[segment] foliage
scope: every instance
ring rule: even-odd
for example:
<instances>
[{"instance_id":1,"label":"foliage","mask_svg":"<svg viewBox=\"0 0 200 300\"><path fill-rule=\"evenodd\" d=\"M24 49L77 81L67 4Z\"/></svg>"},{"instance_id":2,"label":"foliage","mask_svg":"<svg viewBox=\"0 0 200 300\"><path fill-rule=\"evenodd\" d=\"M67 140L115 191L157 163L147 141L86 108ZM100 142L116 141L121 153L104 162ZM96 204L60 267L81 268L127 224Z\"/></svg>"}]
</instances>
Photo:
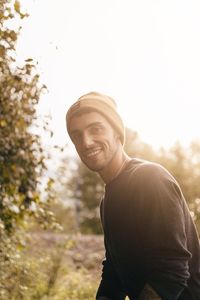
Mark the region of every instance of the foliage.
<instances>
[{"instance_id":1,"label":"foliage","mask_svg":"<svg viewBox=\"0 0 200 300\"><path fill-rule=\"evenodd\" d=\"M79 208L78 206L79 214L79 223L81 230L81 232L86 233L94 233L94 232L98 234L102 233L102 230L100 222L99 213L99 205L104 192L104 185L98 174L91 171L86 168L82 163L78 165L76 181L74 181L74 193L73 197L79 201Z\"/></svg>"},{"instance_id":2,"label":"foliage","mask_svg":"<svg viewBox=\"0 0 200 300\"><path fill-rule=\"evenodd\" d=\"M98 174L93 172L89 170L79 161L75 161L70 168L69 162L69 158L64 157L60 164L58 171L58 175L59 181L55 179L55 181L59 182L57 190L57 197L63 201L63 203L70 203L68 214L68 216L71 209L71 215L74 214L74 230L79 230L83 233L95 233L99 234L102 233L102 229L99 216L99 205L104 191L104 187L103 183ZM63 224L62 220L60 224ZM73 161L72 157L70 160Z\"/></svg>"},{"instance_id":3,"label":"foliage","mask_svg":"<svg viewBox=\"0 0 200 300\"><path fill-rule=\"evenodd\" d=\"M12 29L11 23L12 19L19 20L27 15L21 12L19 1L0 0L0 5L0 263L1 267L0 272L0 295L1 299L11 299L10 294L15 284L16 275L19 271L20 257L20 252L24 245L23 235L20 231L20 228L28 226L29 221L28 216L35 218L45 227L52 221L53 217L52 213L47 209L48 203L41 201L39 188L41 175L45 169L45 158L41 144L40 137L33 132L36 127L36 108L41 94L44 88L39 82L39 76L36 72L32 59L28 58L22 66L17 66L15 48L16 43L19 32L19 29ZM51 188L51 179L47 185L44 192L46 196ZM22 286L22 290L26 288Z\"/></svg>"},{"instance_id":4,"label":"foliage","mask_svg":"<svg viewBox=\"0 0 200 300\"><path fill-rule=\"evenodd\" d=\"M30 59L21 67L16 66L15 59L13 58L15 49L15 43L17 39L18 32L9 28L4 25L8 20L13 18L16 7L18 15L20 7L18 2L1 1L0 8L1 13L0 18L0 33L1 37L0 42L0 50L1 54L0 63L0 153L0 218L4 225L6 231L11 232L18 222L23 219L24 214L27 212L35 213L38 207L39 195L37 191L37 187L42 170L45 168L43 151L41 145L39 136L31 132L31 128L36 118L36 107L43 87L39 87L39 75L34 73L34 65L30 63Z\"/></svg>"},{"instance_id":5,"label":"foliage","mask_svg":"<svg viewBox=\"0 0 200 300\"><path fill-rule=\"evenodd\" d=\"M63 232L69 234L74 234L78 232L79 230L78 219L77 221L76 211L74 207L69 205L60 199L59 193L56 194L56 199L55 199L49 203L48 210L46 209L47 205L45 205L45 214L46 216L48 211L49 213L53 215L51 217L51 221L49 221L46 217L46 221L45 223L44 218L41 218L39 223L39 219L37 217L37 223L33 220L32 224L30 228L30 231L36 231L40 232L41 228L41 227L50 232L53 230L53 232Z\"/></svg>"},{"instance_id":6,"label":"foliage","mask_svg":"<svg viewBox=\"0 0 200 300\"><path fill-rule=\"evenodd\" d=\"M177 142L172 148L167 151L164 149L161 150L157 157L157 162L159 162L167 168L174 176L177 180L180 185L186 200L187 201L193 217L196 222L199 222L200 218L200 184L199 186L200 178L200 157L199 153L200 145L200 141L193 141L187 149L183 148L180 143Z\"/></svg>"},{"instance_id":7,"label":"foliage","mask_svg":"<svg viewBox=\"0 0 200 300\"><path fill-rule=\"evenodd\" d=\"M71 271L67 276L66 281L68 288L67 290L65 289L56 296L51 299L53 299L57 300L58 299L63 300L67 299L72 300L82 299L93 300L95 296L98 283L94 281L94 280L91 276L86 270L82 269L78 271Z\"/></svg>"},{"instance_id":8,"label":"foliage","mask_svg":"<svg viewBox=\"0 0 200 300\"><path fill-rule=\"evenodd\" d=\"M131 157L135 157L142 158L148 160L154 161L156 158L156 154L153 148L149 145L141 140L137 132L134 131L128 128L126 128L126 141L124 147L126 153Z\"/></svg>"},{"instance_id":9,"label":"foliage","mask_svg":"<svg viewBox=\"0 0 200 300\"><path fill-rule=\"evenodd\" d=\"M75 245L76 241L73 237L59 236L42 232L38 233L35 233L30 236L29 247L23 250L20 257L16 258L15 263L15 268L7 281L8 286L6 290L1 294L0 299L5 300L9 299L18 300L83 300L90 300L94 299L100 275L99 276L95 275L96 273L97 264L94 264L92 268L86 268L83 263L82 268L76 268L76 265L71 265L68 260L68 251Z\"/></svg>"}]
</instances>

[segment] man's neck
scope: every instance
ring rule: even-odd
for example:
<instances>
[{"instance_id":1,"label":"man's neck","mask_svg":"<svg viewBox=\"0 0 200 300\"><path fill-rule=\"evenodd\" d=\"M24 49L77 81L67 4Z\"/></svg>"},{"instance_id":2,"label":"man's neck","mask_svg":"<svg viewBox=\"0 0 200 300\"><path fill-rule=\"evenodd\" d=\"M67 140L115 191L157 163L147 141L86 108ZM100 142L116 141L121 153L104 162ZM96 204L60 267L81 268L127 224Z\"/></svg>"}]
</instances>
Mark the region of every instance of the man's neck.
<instances>
[{"instance_id":1,"label":"man's neck","mask_svg":"<svg viewBox=\"0 0 200 300\"><path fill-rule=\"evenodd\" d=\"M99 174L106 185L120 175L119 174L123 171L125 167L127 162L131 159L124 151L117 152L113 158L107 166L102 172L99 172Z\"/></svg>"}]
</instances>

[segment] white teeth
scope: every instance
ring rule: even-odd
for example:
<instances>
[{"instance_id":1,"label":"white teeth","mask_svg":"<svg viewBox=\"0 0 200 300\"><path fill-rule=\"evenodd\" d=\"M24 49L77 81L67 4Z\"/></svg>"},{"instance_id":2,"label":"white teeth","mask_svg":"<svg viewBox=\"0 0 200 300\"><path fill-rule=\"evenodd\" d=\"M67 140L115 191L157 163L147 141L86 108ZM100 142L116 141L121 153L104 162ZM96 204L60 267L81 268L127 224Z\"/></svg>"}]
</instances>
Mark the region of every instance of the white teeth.
<instances>
[{"instance_id":1,"label":"white teeth","mask_svg":"<svg viewBox=\"0 0 200 300\"><path fill-rule=\"evenodd\" d=\"M101 150L102 149L98 149L94 150L86 154L87 157L91 157L97 155Z\"/></svg>"}]
</instances>

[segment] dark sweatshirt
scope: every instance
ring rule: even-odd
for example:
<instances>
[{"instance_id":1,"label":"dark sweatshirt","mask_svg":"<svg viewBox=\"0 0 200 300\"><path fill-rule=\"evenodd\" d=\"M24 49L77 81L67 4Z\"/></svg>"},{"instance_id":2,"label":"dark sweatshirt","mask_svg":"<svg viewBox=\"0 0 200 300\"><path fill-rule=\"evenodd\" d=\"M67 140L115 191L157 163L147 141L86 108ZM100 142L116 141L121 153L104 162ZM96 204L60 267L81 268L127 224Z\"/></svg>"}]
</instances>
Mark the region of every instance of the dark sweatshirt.
<instances>
[{"instance_id":1,"label":"dark sweatshirt","mask_svg":"<svg viewBox=\"0 0 200 300\"><path fill-rule=\"evenodd\" d=\"M150 284L153 288L163 300L200 300L200 247L197 232L179 185L169 172L161 166L157 164L137 159L132 159L120 175L111 182L106 185L104 198L101 204L101 217L104 233L106 257L103 263L102 279L96 297L105 296L112 300L124 300L127 295L132 300L136 300L146 283Z\"/></svg>"}]
</instances>

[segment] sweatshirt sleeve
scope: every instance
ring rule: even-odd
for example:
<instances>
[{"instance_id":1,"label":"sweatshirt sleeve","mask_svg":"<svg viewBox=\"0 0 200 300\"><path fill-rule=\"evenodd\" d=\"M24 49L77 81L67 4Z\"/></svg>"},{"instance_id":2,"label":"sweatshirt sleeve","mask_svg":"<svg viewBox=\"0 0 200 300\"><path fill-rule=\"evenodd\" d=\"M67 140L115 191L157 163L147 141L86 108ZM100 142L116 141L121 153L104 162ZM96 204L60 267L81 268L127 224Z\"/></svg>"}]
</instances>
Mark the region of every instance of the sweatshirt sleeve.
<instances>
[{"instance_id":1,"label":"sweatshirt sleeve","mask_svg":"<svg viewBox=\"0 0 200 300\"><path fill-rule=\"evenodd\" d=\"M106 249L106 256L102 264L103 265L102 272L102 276L101 281L99 287L97 291L96 298L97 300L101 297L106 297L106 299L111 300L124 300L126 296L121 289L121 285L110 258L108 251Z\"/></svg>"},{"instance_id":2,"label":"sweatshirt sleeve","mask_svg":"<svg viewBox=\"0 0 200 300\"><path fill-rule=\"evenodd\" d=\"M144 210L142 220L142 226L144 249L145 264L147 269L148 277L148 283L156 290L163 300L168 299L177 300L186 285L190 276L189 271L189 262L191 255L187 248L187 238L185 228L185 218L189 218L189 211L186 206L185 200L177 183L173 177L162 167L151 167L144 172L142 177L142 182L138 182L139 204Z\"/></svg>"}]
</instances>

